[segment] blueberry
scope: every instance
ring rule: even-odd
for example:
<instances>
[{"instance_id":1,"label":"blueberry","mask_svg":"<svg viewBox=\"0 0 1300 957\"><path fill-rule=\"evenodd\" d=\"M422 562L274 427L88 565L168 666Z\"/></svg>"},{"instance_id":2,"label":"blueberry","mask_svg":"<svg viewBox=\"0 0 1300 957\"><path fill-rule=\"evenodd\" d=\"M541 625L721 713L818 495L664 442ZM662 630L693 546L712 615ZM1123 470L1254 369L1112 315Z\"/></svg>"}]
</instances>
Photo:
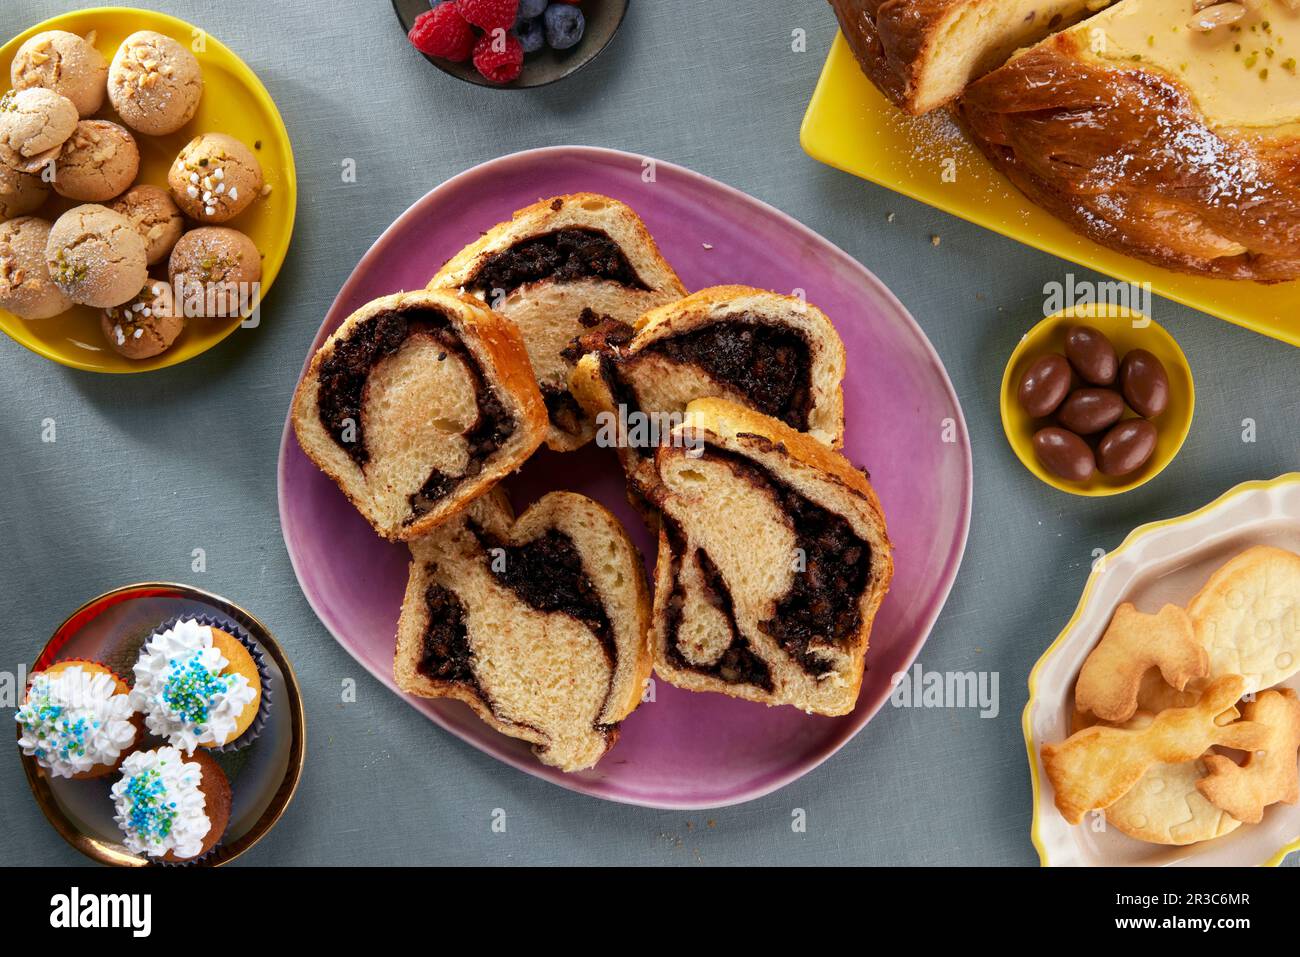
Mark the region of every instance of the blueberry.
<instances>
[{"instance_id":1,"label":"blueberry","mask_svg":"<svg viewBox=\"0 0 1300 957\"><path fill-rule=\"evenodd\" d=\"M581 40L585 27L585 20L580 10L576 7L568 4L552 3L546 10L544 16L546 40L551 47L558 50L567 49L574 46Z\"/></svg>"},{"instance_id":2,"label":"blueberry","mask_svg":"<svg viewBox=\"0 0 1300 957\"><path fill-rule=\"evenodd\" d=\"M541 49L545 43L544 31L541 17L518 21L513 29L525 53L532 53Z\"/></svg>"},{"instance_id":3,"label":"blueberry","mask_svg":"<svg viewBox=\"0 0 1300 957\"><path fill-rule=\"evenodd\" d=\"M541 16L548 5L549 0L520 0L517 17L518 21L530 20Z\"/></svg>"}]
</instances>

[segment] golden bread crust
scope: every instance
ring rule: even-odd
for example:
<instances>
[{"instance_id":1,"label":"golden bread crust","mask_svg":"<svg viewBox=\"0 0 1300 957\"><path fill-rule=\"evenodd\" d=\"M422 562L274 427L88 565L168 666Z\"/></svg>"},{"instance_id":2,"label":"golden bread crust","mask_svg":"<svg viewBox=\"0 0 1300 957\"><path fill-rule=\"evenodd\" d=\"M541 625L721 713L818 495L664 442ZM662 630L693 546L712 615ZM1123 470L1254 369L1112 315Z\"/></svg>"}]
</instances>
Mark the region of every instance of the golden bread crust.
<instances>
[{"instance_id":1,"label":"golden bread crust","mask_svg":"<svg viewBox=\"0 0 1300 957\"><path fill-rule=\"evenodd\" d=\"M841 29L861 68L886 97L901 108L914 113L914 100L920 68L925 50L932 42L935 25L943 20L953 8L969 0L830 0L839 21Z\"/></svg>"},{"instance_id":2,"label":"golden bread crust","mask_svg":"<svg viewBox=\"0 0 1300 957\"><path fill-rule=\"evenodd\" d=\"M614 630L614 660L610 661L609 686L598 715L599 746L595 751L585 747L577 757L568 745L554 747L575 730L514 720L502 713L492 688L484 686L476 663L473 681L431 676L418 668L430 616L425 590L444 573L452 574L446 586L471 610L487 599L463 576L457 562L476 562L489 556L458 553L455 541L463 526L455 524L431 536L410 543L412 562L398 625L393 674L400 690L426 698L451 698L469 705L480 719L502 733L531 743L542 762L569 771L583 770L595 764L619 739L619 724L638 706L653 664L650 633L651 603L642 557L619 521L602 505L577 493L557 491L543 496L516 519L504 492L498 487L474 505L470 518L511 544L529 542L553 529L567 533L579 553ZM536 696L552 698L567 684L549 671L524 671ZM476 662L481 653L500 663L509 650L493 650L489 633L479 630L474 638ZM572 531L575 525L587 525L597 536L586 541L598 546L594 555ZM617 585L593 571L596 562L622 569ZM543 627L533 640L543 642L548 631ZM576 737L590 738L593 730L585 727ZM549 613L564 618L563 610Z\"/></svg>"},{"instance_id":3,"label":"golden bread crust","mask_svg":"<svg viewBox=\"0 0 1300 957\"><path fill-rule=\"evenodd\" d=\"M542 441L549 426L548 416L521 338L511 323L472 298L449 289L403 292L373 300L349 316L318 350L294 393L293 424L300 446L306 455L334 481L379 534L396 542L417 538L456 515L527 458ZM331 456L325 442L332 442L320 425L315 391L321 367L339 341L345 340L358 325L376 314L413 307L426 307L440 310L450 317L468 348L481 350L487 360L484 370L492 380L489 384L516 402L520 431L527 437L516 460L504 463L424 516L400 529L377 525L367 498L364 472L345 456Z\"/></svg>"},{"instance_id":4,"label":"golden bread crust","mask_svg":"<svg viewBox=\"0 0 1300 957\"><path fill-rule=\"evenodd\" d=\"M1183 83L1154 67L1109 64L1086 56L1078 32L1057 35L972 84L959 102L959 117L985 155L1028 197L1098 243L1173 270L1222 278L1277 282L1300 278L1300 137L1293 131L1211 129Z\"/></svg>"},{"instance_id":5,"label":"golden bread crust","mask_svg":"<svg viewBox=\"0 0 1300 957\"><path fill-rule=\"evenodd\" d=\"M544 199L516 211L510 219L497 224L446 262L428 284L429 289L456 289L468 283L483 259L497 251L505 239L515 240L552 231L559 222L570 219L566 208L587 203L601 205L628 217L622 221L658 260L657 264L665 273L663 285L683 297L686 292L675 272L663 257L653 237L639 217L625 204L604 195L587 192L579 192ZM652 277L641 276L650 286L656 287Z\"/></svg>"},{"instance_id":6,"label":"golden bread crust","mask_svg":"<svg viewBox=\"0 0 1300 957\"><path fill-rule=\"evenodd\" d=\"M685 439L688 432L705 433L706 441L763 463L773 451L787 462L795 475L802 470L816 472L861 501L866 509L855 509L858 518L870 526L872 575L858 605L862 622L849 651L852 661L847 684L830 696L793 700L780 691L775 694L742 682L730 682L674 665L668 655L667 636L659 625L673 587L673 550L667 529L661 527L655 575L656 625L654 632L656 670L666 681L688 690L717 692L770 705L795 704L811 712L835 716L850 713L855 706L864 676L864 665L874 620L892 581L894 566L883 510L866 475L852 466L845 457L817 440L767 416L725 400L709 398L690 402L685 422L673 432L684 441L670 443L657 449L657 462L662 469L674 456L690 457Z\"/></svg>"}]
</instances>

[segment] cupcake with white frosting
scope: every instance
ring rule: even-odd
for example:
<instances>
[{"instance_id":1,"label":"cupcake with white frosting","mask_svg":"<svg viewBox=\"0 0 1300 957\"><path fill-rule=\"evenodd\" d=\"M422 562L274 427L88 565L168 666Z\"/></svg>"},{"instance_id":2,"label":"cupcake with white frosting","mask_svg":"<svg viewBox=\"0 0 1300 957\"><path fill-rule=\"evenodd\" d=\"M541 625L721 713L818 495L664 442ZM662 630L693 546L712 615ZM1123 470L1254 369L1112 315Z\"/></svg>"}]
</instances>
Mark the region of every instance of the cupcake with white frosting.
<instances>
[{"instance_id":1,"label":"cupcake with white frosting","mask_svg":"<svg viewBox=\"0 0 1300 957\"><path fill-rule=\"evenodd\" d=\"M33 676L24 704L17 710L16 719L20 728L18 743L24 754L32 756L51 776L82 779L103 777L114 772L142 736L140 722L130 701L128 686L108 668L98 663L81 660L68 660L57 663Z\"/></svg>"},{"instance_id":2,"label":"cupcake with white frosting","mask_svg":"<svg viewBox=\"0 0 1300 957\"><path fill-rule=\"evenodd\" d=\"M170 862L192 860L205 854L217 844L229 823L231 791L227 777L211 756L201 751L188 757L172 746L131 754L122 764L122 777L111 789L116 821L124 835L124 845L133 853Z\"/></svg>"},{"instance_id":3,"label":"cupcake with white frosting","mask_svg":"<svg viewBox=\"0 0 1300 957\"><path fill-rule=\"evenodd\" d=\"M262 676L249 648L231 633L194 619L180 619L148 639L134 668L135 684L130 696L133 706L143 713L147 730L191 755L199 748L217 748L238 740L252 727L263 704Z\"/></svg>"}]
</instances>

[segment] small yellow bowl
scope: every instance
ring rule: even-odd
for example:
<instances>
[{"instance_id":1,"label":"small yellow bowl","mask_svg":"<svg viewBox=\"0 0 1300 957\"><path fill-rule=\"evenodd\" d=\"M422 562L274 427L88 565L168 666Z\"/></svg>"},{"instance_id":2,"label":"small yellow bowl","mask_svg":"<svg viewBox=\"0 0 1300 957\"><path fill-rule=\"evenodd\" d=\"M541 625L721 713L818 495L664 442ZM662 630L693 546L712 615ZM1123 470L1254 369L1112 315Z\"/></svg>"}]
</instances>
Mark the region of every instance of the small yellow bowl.
<instances>
[{"instance_id":1,"label":"small yellow bowl","mask_svg":"<svg viewBox=\"0 0 1300 957\"><path fill-rule=\"evenodd\" d=\"M27 29L0 48L0 76L7 81L13 57L24 40L41 31L59 29L83 36L95 30L95 46L109 62L124 39L137 30L152 30L174 38L193 51L203 71L204 91L196 116L178 132L158 137L133 133L140 148L141 166L137 182L166 187L166 174L171 163L188 140L203 132L222 132L234 136L254 150L271 191L226 225L248 234L263 256L261 296L266 297L288 252L296 211L297 188L295 164L288 134L272 98L255 74L239 57L205 31L182 20L156 12L123 7L103 7L59 15ZM104 338L97 309L77 305L59 316L28 322L0 308L0 329L21 345L59 364L95 372L126 373L163 368L183 362L215 346L241 326L239 317L189 320L183 333L166 352L147 360L130 360L110 349ZM54 196L34 214L52 220L77 203ZM120 122L108 101L96 116Z\"/></svg>"},{"instance_id":2,"label":"small yellow bowl","mask_svg":"<svg viewBox=\"0 0 1300 957\"><path fill-rule=\"evenodd\" d=\"M1053 487L1072 494L1091 497L1115 495L1139 487L1158 475L1175 457L1190 431L1195 405L1195 390L1191 368L1182 350L1170 334L1150 318L1121 306L1091 304L1070 308L1042 320L1023 337L1007 363L1002 382L1000 406L1003 429L1017 457L1032 474ZM1151 421L1157 430L1157 446L1146 464L1134 473L1119 477L1105 476L1098 471L1086 482L1073 482L1055 476L1044 468L1033 451L1032 438L1037 430L1053 423L1050 419L1033 419L1020 405L1017 395L1020 380L1033 361L1050 352L1063 353L1069 327L1083 323L1098 329L1110 339L1121 359L1130 350L1142 348L1157 356L1167 372L1171 392L1166 410ZM1135 414L1126 408L1126 418Z\"/></svg>"}]
</instances>

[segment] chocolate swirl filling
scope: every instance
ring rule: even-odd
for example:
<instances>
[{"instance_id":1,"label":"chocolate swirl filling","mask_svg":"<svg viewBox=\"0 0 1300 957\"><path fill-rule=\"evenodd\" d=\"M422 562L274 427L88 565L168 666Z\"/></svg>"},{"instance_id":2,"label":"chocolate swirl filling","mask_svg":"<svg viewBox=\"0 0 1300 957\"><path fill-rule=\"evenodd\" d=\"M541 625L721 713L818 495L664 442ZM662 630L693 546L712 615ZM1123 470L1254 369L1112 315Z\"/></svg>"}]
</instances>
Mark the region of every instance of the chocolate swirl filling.
<instances>
[{"instance_id":1,"label":"chocolate swirl filling","mask_svg":"<svg viewBox=\"0 0 1300 957\"><path fill-rule=\"evenodd\" d=\"M596 279L613 282L632 289L646 291L650 288L642 281L620 247L605 233L595 229L579 227L567 227L522 240L506 249L488 256L465 287L469 291L479 293L489 300L507 294L525 285L546 280L569 282L584 279Z\"/></svg>"}]
</instances>

